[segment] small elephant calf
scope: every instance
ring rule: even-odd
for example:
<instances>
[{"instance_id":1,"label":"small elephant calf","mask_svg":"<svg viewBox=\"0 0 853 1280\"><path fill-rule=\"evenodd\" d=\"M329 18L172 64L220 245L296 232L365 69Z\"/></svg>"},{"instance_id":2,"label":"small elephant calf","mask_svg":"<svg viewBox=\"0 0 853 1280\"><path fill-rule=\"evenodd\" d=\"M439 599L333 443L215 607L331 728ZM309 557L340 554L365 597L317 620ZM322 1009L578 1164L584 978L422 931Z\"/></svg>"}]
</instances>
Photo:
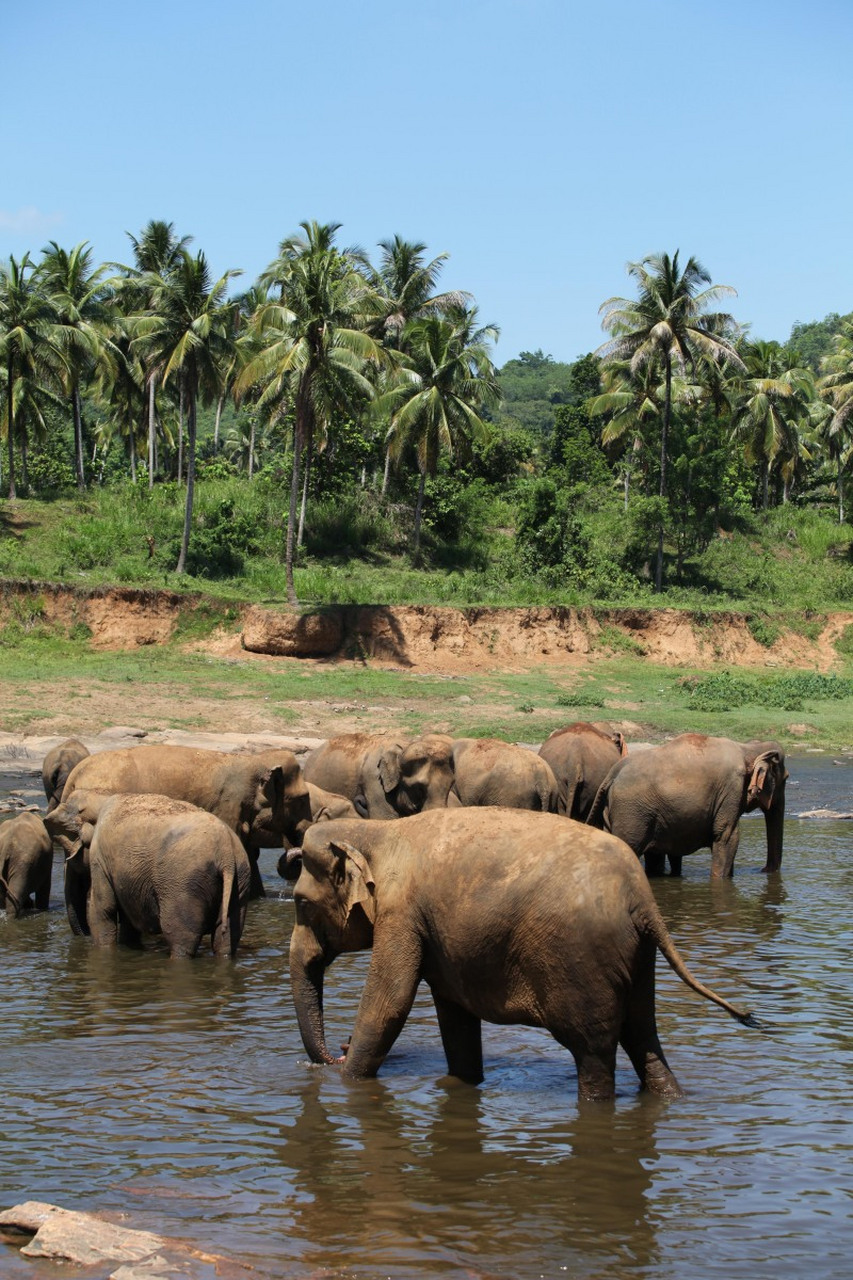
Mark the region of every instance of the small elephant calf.
<instances>
[{"instance_id":1,"label":"small elephant calf","mask_svg":"<svg viewBox=\"0 0 853 1280\"><path fill-rule=\"evenodd\" d=\"M0 824L0 908L5 907L7 913L17 918L22 911L32 907L34 898L36 909L47 909L49 902L53 856L52 842L42 818L35 813L24 812Z\"/></svg>"},{"instance_id":2,"label":"small elephant calf","mask_svg":"<svg viewBox=\"0 0 853 1280\"><path fill-rule=\"evenodd\" d=\"M89 933L97 946L113 946L118 942L139 947L143 934L163 934L172 957L196 955L203 936L210 934L214 955L235 955L244 925L251 877L249 860L240 840L219 818L188 803L159 795L131 794L109 796L87 791L77 791L48 817L48 824L66 853L66 902L71 927L75 933Z\"/></svg>"}]
</instances>

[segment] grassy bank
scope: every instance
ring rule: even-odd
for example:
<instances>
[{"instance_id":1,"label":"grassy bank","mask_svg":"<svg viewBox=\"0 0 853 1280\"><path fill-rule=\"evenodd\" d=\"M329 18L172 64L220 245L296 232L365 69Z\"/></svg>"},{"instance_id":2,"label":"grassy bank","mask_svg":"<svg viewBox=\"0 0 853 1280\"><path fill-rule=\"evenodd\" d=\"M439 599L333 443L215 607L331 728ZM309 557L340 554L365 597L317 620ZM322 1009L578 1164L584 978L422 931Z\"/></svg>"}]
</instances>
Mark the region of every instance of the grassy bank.
<instances>
[{"instance_id":1,"label":"grassy bank","mask_svg":"<svg viewBox=\"0 0 853 1280\"><path fill-rule=\"evenodd\" d=\"M188 650L179 642L129 651L95 652L85 639L5 628L0 634L0 729L20 734L93 733L115 723L143 728L264 731L314 737L356 729L422 731L432 729L461 735L492 736L533 743L574 719L622 722L629 740L658 740L669 734L692 730L742 739L775 737L791 749L853 750L853 666L849 662L838 675L824 676L814 672L696 671L668 668L628 654L578 670L539 664L522 673L440 675L375 668L365 664L243 657L226 659Z\"/></svg>"}]
</instances>

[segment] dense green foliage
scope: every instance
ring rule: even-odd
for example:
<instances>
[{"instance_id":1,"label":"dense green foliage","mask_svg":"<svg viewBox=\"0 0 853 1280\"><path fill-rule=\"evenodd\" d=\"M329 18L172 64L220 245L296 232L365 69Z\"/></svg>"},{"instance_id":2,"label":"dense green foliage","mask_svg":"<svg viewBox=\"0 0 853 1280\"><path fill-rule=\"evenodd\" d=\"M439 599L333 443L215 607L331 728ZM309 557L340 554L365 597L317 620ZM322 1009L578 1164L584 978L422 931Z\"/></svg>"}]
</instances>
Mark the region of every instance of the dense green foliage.
<instances>
[{"instance_id":1,"label":"dense green foliage","mask_svg":"<svg viewBox=\"0 0 853 1280\"><path fill-rule=\"evenodd\" d=\"M661 588L671 602L817 608L853 602L850 528L845 520L853 427L853 320L839 316L796 326L788 345L749 340L707 303L731 290L715 285L696 260L658 254L630 266L638 297L608 300L601 309L611 338L599 352L562 364L537 349L494 369L488 349L498 330L480 323L469 295L436 292L444 255L428 261L423 244L388 239L375 269L361 250L339 248L336 224L304 223L249 292L226 301L227 273L213 285L203 260L165 223L150 223L133 243L135 265L106 272L84 244L0 265L0 388L4 442L2 484L15 499L0 521L0 573L13 576L187 585L202 581L234 594L310 600L424 600L461 602L642 601ZM755 638L770 644L774 623L755 615Z\"/></svg>"}]
</instances>

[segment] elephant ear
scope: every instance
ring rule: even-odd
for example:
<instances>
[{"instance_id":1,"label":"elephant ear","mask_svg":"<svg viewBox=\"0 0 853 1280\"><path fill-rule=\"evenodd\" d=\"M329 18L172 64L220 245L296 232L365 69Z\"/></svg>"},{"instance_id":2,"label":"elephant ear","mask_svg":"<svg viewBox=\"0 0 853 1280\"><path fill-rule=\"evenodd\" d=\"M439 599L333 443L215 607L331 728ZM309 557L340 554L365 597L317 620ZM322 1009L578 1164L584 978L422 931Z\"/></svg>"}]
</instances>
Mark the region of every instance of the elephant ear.
<instances>
[{"instance_id":1,"label":"elephant ear","mask_svg":"<svg viewBox=\"0 0 853 1280\"><path fill-rule=\"evenodd\" d=\"M782 761L780 752L774 749L762 753L754 759L747 790L747 807L752 808L758 805L766 812L770 809Z\"/></svg>"},{"instance_id":2,"label":"elephant ear","mask_svg":"<svg viewBox=\"0 0 853 1280\"><path fill-rule=\"evenodd\" d=\"M401 777L401 769L400 762L401 752L399 747L395 746L384 751L378 761L378 773L381 785L386 795L392 792L399 785Z\"/></svg>"},{"instance_id":3,"label":"elephant ear","mask_svg":"<svg viewBox=\"0 0 853 1280\"><path fill-rule=\"evenodd\" d=\"M332 842L329 847L339 860L339 874L348 916L356 905L360 905L371 926L375 923L376 911L375 884L369 864L362 853L348 842Z\"/></svg>"}]
</instances>

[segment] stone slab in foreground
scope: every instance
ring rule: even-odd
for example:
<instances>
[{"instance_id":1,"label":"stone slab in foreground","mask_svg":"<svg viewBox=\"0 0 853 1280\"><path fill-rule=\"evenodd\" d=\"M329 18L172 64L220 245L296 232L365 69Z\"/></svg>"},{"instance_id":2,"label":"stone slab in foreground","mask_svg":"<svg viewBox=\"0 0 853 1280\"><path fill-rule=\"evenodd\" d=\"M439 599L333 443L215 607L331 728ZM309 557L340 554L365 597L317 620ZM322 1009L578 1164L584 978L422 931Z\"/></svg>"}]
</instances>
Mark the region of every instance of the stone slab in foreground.
<instances>
[{"instance_id":1,"label":"stone slab in foreground","mask_svg":"<svg viewBox=\"0 0 853 1280\"><path fill-rule=\"evenodd\" d=\"M116 1266L110 1273L110 1280L202 1280L215 1276L230 1276L235 1280L249 1273L239 1265L152 1233L128 1228L105 1221L89 1213L68 1210L46 1202L28 1201L0 1212L0 1240L6 1232L8 1240L13 1234L32 1237L19 1251L28 1258L44 1259L90 1267L102 1264Z\"/></svg>"}]
</instances>

